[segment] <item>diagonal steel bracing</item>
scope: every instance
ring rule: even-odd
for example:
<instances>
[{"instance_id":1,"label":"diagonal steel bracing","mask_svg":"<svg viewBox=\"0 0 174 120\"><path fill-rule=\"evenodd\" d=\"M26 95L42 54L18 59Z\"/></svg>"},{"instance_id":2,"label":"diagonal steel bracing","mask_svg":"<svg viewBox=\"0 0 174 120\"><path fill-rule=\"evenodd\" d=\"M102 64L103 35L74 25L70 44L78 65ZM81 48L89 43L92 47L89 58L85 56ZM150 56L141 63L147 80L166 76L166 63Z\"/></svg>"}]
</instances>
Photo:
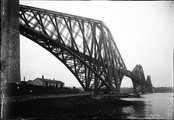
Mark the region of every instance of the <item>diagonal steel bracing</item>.
<instances>
[{"instance_id":1,"label":"diagonal steel bracing","mask_svg":"<svg viewBox=\"0 0 174 120\"><path fill-rule=\"evenodd\" d=\"M101 21L83 17L68 14L57 12L47 10L43 9L20 5L19 15L20 15L19 22L20 20L20 33L43 47L50 52L64 64L72 73L77 79L81 85L86 91L93 90L97 91L105 87L109 90L119 90L123 76L126 75L132 78L133 82L137 85L143 85L145 80L144 77L144 72L136 66L136 69L129 73L125 65L120 53L112 36L108 27Z\"/></svg>"}]
</instances>

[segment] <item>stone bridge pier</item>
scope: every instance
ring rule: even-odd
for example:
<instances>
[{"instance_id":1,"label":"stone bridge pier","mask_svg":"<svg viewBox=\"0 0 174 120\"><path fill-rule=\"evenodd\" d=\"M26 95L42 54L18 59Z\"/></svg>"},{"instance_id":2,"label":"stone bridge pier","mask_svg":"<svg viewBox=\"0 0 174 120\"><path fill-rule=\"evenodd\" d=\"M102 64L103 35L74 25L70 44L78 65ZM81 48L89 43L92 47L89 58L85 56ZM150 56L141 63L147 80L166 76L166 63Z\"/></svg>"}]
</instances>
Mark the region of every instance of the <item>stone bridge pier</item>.
<instances>
[{"instance_id":1,"label":"stone bridge pier","mask_svg":"<svg viewBox=\"0 0 174 120\"><path fill-rule=\"evenodd\" d=\"M1 0L1 85L7 83L20 83L21 79L20 78L20 52L19 29L19 0Z\"/></svg>"}]
</instances>

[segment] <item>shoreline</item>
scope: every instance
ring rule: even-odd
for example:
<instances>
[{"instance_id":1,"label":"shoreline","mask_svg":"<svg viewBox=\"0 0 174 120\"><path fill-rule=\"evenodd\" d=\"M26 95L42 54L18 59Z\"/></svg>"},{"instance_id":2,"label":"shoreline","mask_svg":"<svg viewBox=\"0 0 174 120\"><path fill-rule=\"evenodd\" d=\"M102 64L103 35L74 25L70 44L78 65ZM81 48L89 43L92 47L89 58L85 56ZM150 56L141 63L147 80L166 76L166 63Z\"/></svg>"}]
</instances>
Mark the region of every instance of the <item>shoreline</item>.
<instances>
[{"instance_id":1,"label":"shoreline","mask_svg":"<svg viewBox=\"0 0 174 120\"><path fill-rule=\"evenodd\" d=\"M105 98L97 99L87 96L78 96L74 97L51 97L35 99L26 100L22 101L8 102L5 105L5 110L4 112L6 119L15 119L22 118L27 120L29 118L42 118L47 119L45 118L54 119L63 119L67 120L72 118L73 119L86 119L84 118L91 119L95 119L93 118L100 119L116 119L127 118L125 117L129 115L127 114L122 112L122 108L128 106L134 105L137 103L133 101L126 101L118 99L113 98L113 99L108 98L110 99ZM117 111L112 111L113 109Z\"/></svg>"},{"instance_id":2,"label":"shoreline","mask_svg":"<svg viewBox=\"0 0 174 120\"><path fill-rule=\"evenodd\" d=\"M90 96L90 94L88 93L84 93L86 94L68 94L54 95L30 95L16 96L10 97L0 98L4 100L4 103L15 102L24 102L30 100L45 99L56 98L60 98L75 97L86 96Z\"/></svg>"}]
</instances>

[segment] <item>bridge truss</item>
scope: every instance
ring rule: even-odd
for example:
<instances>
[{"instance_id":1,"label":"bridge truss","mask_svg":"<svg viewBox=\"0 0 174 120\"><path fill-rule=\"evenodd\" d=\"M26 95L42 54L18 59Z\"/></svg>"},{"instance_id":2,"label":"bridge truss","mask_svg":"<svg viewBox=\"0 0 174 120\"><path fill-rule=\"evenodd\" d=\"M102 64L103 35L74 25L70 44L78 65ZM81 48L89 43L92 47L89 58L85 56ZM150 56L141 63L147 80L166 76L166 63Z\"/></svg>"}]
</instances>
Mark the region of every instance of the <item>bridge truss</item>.
<instances>
[{"instance_id":1,"label":"bridge truss","mask_svg":"<svg viewBox=\"0 0 174 120\"><path fill-rule=\"evenodd\" d=\"M114 90L119 91L122 80L124 76L128 76L132 79L135 90L140 86L145 86L146 84L144 74L140 65L136 66L132 72L127 69L115 42L109 29L102 21L63 13L37 8L32 7L28 6L20 5L19 15L20 29L20 34L21 34L32 40L47 50L51 53L63 63L72 73L77 79L85 91L92 91L90 90L98 91L101 89L105 88L110 91Z\"/></svg>"}]
</instances>

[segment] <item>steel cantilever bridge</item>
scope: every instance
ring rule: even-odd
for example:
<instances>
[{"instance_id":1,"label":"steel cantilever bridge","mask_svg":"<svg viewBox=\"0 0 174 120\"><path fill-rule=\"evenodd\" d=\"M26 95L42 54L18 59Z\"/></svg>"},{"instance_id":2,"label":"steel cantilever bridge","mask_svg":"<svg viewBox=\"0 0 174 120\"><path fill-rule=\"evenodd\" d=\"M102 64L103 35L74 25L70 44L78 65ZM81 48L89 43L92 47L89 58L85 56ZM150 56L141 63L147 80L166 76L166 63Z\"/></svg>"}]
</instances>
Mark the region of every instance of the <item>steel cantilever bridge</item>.
<instances>
[{"instance_id":1,"label":"steel cantilever bridge","mask_svg":"<svg viewBox=\"0 0 174 120\"><path fill-rule=\"evenodd\" d=\"M106 89L109 91L117 91L119 92L123 77L126 76L131 78L135 93L138 89L148 87L152 87L150 76L147 77L148 80L145 80L143 69L141 65L137 65L132 71L127 70L126 66L117 47L113 37L109 29L102 21L83 17L62 13L28 6L20 5L19 14L20 30L20 34L21 34L35 42L47 50L51 53L63 63L72 73L76 77L78 81L85 91L99 91L102 89Z\"/></svg>"}]
</instances>

